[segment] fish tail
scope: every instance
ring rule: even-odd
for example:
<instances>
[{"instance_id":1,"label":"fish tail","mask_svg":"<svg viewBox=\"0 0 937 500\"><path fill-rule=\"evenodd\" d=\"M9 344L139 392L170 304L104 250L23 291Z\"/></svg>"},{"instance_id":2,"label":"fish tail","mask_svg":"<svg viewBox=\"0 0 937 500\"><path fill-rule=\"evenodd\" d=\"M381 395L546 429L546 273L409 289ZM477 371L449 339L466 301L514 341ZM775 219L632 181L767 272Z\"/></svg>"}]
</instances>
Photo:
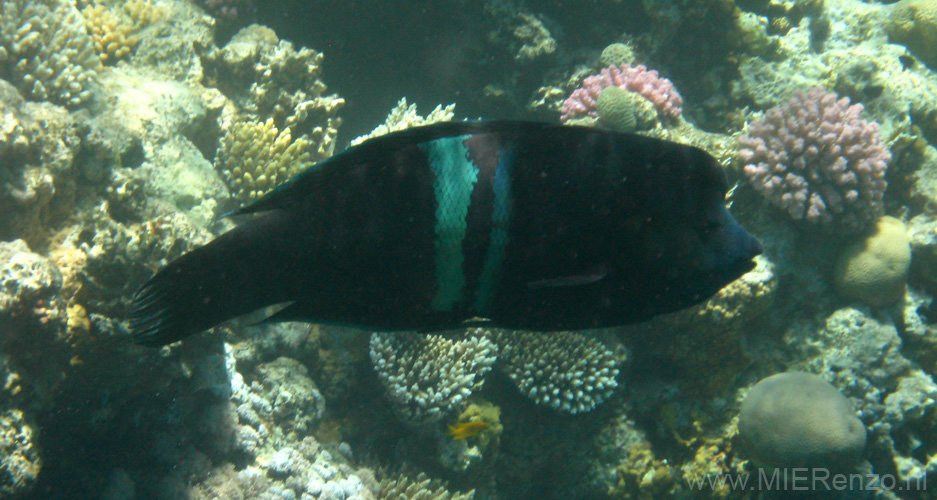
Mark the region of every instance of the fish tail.
<instances>
[{"instance_id":1,"label":"fish tail","mask_svg":"<svg viewBox=\"0 0 937 500\"><path fill-rule=\"evenodd\" d=\"M287 301L288 294L283 287L274 286L282 272L282 262L274 256L264 252L271 246L264 244L270 231L232 232L222 236L205 246L184 255L160 271L141 287L134 296L129 316L133 341L139 345L160 346L177 341L209 328L220 322L245 314L268 305Z\"/></svg>"}]
</instances>

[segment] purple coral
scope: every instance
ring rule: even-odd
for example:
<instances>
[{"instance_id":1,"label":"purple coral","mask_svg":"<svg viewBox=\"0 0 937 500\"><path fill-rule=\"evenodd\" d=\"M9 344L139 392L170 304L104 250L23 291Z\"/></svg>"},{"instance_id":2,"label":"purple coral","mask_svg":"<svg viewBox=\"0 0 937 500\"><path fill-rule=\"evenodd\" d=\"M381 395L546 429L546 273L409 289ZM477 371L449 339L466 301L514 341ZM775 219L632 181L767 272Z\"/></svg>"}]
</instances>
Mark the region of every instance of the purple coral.
<instances>
[{"instance_id":1,"label":"purple coral","mask_svg":"<svg viewBox=\"0 0 937 500\"><path fill-rule=\"evenodd\" d=\"M861 231L883 214L883 194L886 188L885 173L892 155L881 141L878 123L862 119L862 104L849 105L850 101L817 86L804 92L798 91L785 103L766 112L765 118L749 125L748 136L739 137L739 157L745 163L744 172L754 187L772 203L786 212L794 219L851 232Z\"/></svg>"},{"instance_id":2,"label":"purple coral","mask_svg":"<svg viewBox=\"0 0 937 500\"><path fill-rule=\"evenodd\" d=\"M604 69L598 74L585 78L582 87L575 90L563 104L561 121L584 116L597 116L595 105L599 94L605 87L617 86L626 90L638 93L654 104L660 116L675 118L681 115L682 98L670 80L659 76L657 70L649 70L643 65L632 66L626 63L619 67L614 65Z\"/></svg>"}]
</instances>

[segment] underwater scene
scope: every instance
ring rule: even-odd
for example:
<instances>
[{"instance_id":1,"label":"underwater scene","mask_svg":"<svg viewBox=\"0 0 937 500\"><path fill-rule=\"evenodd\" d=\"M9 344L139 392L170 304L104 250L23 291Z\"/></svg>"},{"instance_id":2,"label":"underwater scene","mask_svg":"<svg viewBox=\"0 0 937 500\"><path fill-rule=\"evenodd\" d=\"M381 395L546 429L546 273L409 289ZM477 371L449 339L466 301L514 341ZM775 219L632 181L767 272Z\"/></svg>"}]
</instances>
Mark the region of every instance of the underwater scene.
<instances>
[{"instance_id":1,"label":"underwater scene","mask_svg":"<svg viewBox=\"0 0 937 500\"><path fill-rule=\"evenodd\" d=\"M354 0L1 0L0 5L0 499L366 500L937 499L937 0L438 0L434 2Z\"/></svg>"}]
</instances>

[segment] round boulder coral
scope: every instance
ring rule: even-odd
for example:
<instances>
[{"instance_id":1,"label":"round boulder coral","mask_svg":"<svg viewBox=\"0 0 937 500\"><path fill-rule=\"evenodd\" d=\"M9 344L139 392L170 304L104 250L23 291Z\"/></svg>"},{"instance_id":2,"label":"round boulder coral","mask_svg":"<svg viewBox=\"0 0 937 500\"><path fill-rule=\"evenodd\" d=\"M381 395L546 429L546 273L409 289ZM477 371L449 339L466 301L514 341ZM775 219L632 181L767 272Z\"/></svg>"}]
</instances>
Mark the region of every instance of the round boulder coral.
<instances>
[{"instance_id":1,"label":"round boulder coral","mask_svg":"<svg viewBox=\"0 0 937 500\"><path fill-rule=\"evenodd\" d=\"M649 128L655 123L656 113L652 103L637 93L614 86L603 89L596 100L596 110L601 121L606 125L616 131L628 133Z\"/></svg>"},{"instance_id":2,"label":"round boulder coral","mask_svg":"<svg viewBox=\"0 0 937 500\"><path fill-rule=\"evenodd\" d=\"M613 66L620 66L627 63L629 64L633 62L635 58L634 52L628 44L622 43L612 43L603 49L599 58L599 63L604 67Z\"/></svg>"},{"instance_id":3,"label":"round boulder coral","mask_svg":"<svg viewBox=\"0 0 937 500\"><path fill-rule=\"evenodd\" d=\"M886 216L879 219L865 237L847 246L837 262L834 272L834 284L839 294L847 298L862 301L873 306L882 306L895 303L904 296L911 259L911 247L908 233L903 221L892 217Z\"/></svg>"},{"instance_id":4,"label":"round boulder coral","mask_svg":"<svg viewBox=\"0 0 937 500\"><path fill-rule=\"evenodd\" d=\"M788 372L774 375L760 381L750 390L742 406L739 418L739 436L747 453L760 465L779 468L800 467L847 470L858 462L866 442L866 431L864 425L856 416L849 401L833 386L817 375L799 372Z\"/></svg>"}]
</instances>

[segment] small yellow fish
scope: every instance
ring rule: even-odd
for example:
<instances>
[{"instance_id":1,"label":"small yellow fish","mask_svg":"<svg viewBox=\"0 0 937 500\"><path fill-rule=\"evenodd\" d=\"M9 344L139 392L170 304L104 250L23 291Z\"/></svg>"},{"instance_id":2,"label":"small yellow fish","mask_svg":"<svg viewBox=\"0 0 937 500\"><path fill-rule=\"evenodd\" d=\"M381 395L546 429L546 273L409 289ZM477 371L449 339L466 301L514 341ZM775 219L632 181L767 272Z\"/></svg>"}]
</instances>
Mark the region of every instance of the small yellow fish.
<instances>
[{"instance_id":1,"label":"small yellow fish","mask_svg":"<svg viewBox=\"0 0 937 500\"><path fill-rule=\"evenodd\" d=\"M463 422L448 426L448 434L453 437L454 440L463 440L470 437L474 437L491 426L489 423L482 421L472 421L468 422Z\"/></svg>"}]
</instances>

